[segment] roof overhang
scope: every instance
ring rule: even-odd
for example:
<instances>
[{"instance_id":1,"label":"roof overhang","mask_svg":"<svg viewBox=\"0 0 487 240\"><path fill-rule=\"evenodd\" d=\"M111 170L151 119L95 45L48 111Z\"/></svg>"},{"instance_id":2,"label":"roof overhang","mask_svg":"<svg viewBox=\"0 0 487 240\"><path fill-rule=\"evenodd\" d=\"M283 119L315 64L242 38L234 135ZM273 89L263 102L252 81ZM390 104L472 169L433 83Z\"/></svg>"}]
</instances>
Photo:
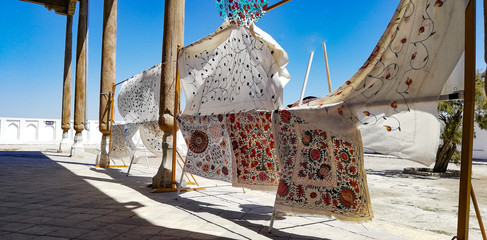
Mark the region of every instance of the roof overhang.
<instances>
[{"instance_id":1,"label":"roof overhang","mask_svg":"<svg viewBox=\"0 0 487 240\"><path fill-rule=\"evenodd\" d=\"M77 0L21 0L21 1L34 3L38 4L43 5L49 10L54 10L56 14L65 15L74 15L76 8L76 4Z\"/></svg>"}]
</instances>

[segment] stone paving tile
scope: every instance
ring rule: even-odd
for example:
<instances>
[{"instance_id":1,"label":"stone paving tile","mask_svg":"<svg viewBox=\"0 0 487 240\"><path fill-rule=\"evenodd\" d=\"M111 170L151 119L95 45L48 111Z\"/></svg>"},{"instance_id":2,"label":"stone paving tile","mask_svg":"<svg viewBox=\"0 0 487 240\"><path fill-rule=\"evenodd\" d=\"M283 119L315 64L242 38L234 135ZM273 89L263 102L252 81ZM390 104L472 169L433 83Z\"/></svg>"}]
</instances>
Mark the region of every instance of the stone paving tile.
<instances>
[{"instance_id":1,"label":"stone paving tile","mask_svg":"<svg viewBox=\"0 0 487 240\"><path fill-rule=\"evenodd\" d=\"M0 222L4 221L7 222L21 222L23 220L27 218L29 218L29 216L21 215L10 214L6 214L0 213Z\"/></svg>"},{"instance_id":2,"label":"stone paving tile","mask_svg":"<svg viewBox=\"0 0 487 240\"><path fill-rule=\"evenodd\" d=\"M101 215L89 214L81 213L77 213L79 214L74 214L66 217L65 219L70 220L80 220L85 221L83 220L88 220L100 217Z\"/></svg>"},{"instance_id":3,"label":"stone paving tile","mask_svg":"<svg viewBox=\"0 0 487 240\"><path fill-rule=\"evenodd\" d=\"M111 223L101 222L102 221L88 220L90 221L86 221L80 222L72 226L76 226L78 228L89 230L93 230L102 229L106 228L106 227L111 225Z\"/></svg>"},{"instance_id":4,"label":"stone paving tile","mask_svg":"<svg viewBox=\"0 0 487 240\"><path fill-rule=\"evenodd\" d=\"M11 223L7 223L1 226L0 227L0 231L5 231L14 232L19 231L24 229L29 228L34 226L34 224L24 223L20 223L15 222Z\"/></svg>"},{"instance_id":5,"label":"stone paving tile","mask_svg":"<svg viewBox=\"0 0 487 240\"><path fill-rule=\"evenodd\" d=\"M40 236L31 234L15 233L8 233L10 234L3 235L2 238L10 240L23 240L32 239L36 239Z\"/></svg>"},{"instance_id":6,"label":"stone paving tile","mask_svg":"<svg viewBox=\"0 0 487 240\"><path fill-rule=\"evenodd\" d=\"M69 240L69 238L58 237L50 236L40 236L35 239L37 240Z\"/></svg>"},{"instance_id":7,"label":"stone paving tile","mask_svg":"<svg viewBox=\"0 0 487 240\"><path fill-rule=\"evenodd\" d=\"M96 240L117 239L118 233L101 229L102 230L98 230L90 231L87 233L77 237L78 239L95 240Z\"/></svg>"},{"instance_id":8,"label":"stone paving tile","mask_svg":"<svg viewBox=\"0 0 487 240\"><path fill-rule=\"evenodd\" d=\"M154 235L164 230L160 227L154 226L139 226L134 228L129 231L132 234L143 234Z\"/></svg>"},{"instance_id":9,"label":"stone paving tile","mask_svg":"<svg viewBox=\"0 0 487 240\"><path fill-rule=\"evenodd\" d=\"M51 236L60 237L71 238L75 238L90 232L90 230L83 229L77 228L73 228L65 227L53 232L52 232L47 235Z\"/></svg>"},{"instance_id":10,"label":"stone paving tile","mask_svg":"<svg viewBox=\"0 0 487 240\"><path fill-rule=\"evenodd\" d=\"M62 229L61 227L53 226L39 225L35 225L35 226L19 231L19 232L23 233L40 235L44 235Z\"/></svg>"}]
</instances>

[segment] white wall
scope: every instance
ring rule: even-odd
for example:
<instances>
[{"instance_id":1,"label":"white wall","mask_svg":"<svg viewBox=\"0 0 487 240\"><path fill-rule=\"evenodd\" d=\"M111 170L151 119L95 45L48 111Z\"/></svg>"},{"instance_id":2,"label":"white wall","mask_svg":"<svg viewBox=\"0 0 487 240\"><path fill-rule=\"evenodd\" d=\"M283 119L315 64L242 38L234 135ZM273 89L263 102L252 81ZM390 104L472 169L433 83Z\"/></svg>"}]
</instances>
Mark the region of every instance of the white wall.
<instances>
[{"instance_id":1,"label":"white wall","mask_svg":"<svg viewBox=\"0 0 487 240\"><path fill-rule=\"evenodd\" d=\"M474 138L473 143L473 154L472 158L477 159L487 159L487 131L485 130L481 130L475 123L475 134L476 138Z\"/></svg>"},{"instance_id":2,"label":"white wall","mask_svg":"<svg viewBox=\"0 0 487 240\"><path fill-rule=\"evenodd\" d=\"M0 144L58 144L61 140L62 136L61 121L60 119L43 119L21 118L6 118L0 117ZM85 127L86 129L82 132L83 138L83 142L87 144L100 144L102 135L99 131L98 121L88 121ZM69 131L69 139L73 139L75 132L72 128L74 122L71 122L71 128Z\"/></svg>"}]
</instances>

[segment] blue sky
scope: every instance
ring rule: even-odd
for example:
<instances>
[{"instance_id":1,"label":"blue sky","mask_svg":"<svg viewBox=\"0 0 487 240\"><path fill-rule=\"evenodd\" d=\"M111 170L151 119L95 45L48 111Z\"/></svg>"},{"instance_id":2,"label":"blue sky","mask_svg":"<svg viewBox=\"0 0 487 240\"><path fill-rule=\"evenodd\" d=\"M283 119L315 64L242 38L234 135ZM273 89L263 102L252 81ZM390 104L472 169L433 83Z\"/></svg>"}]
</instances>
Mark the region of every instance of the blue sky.
<instances>
[{"instance_id":1,"label":"blue sky","mask_svg":"<svg viewBox=\"0 0 487 240\"><path fill-rule=\"evenodd\" d=\"M299 98L310 52L315 50L306 95L322 96L328 93L323 53L321 43L326 41L333 88L335 89L351 77L367 58L390 20L399 0L349 1L316 0L312 1L294 0L268 13L256 24L262 29L270 34L287 52L289 56L288 70L293 77L284 90L284 105L293 102ZM48 10L40 5L18 1L4 1L0 10L0 83L0 117L11 117L61 119L61 109L66 17ZM120 0L118 6L116 82L122 81L153 66L161 61L164 1L126 1ZM87 99L87 120L98 120L103 0L91 0L89 7L89 37ZM213 0L186 0L185 31L185 46L212 33L222 22ZM483 17L481 1L477 0L477 68L484 70L485 66L483 59ZM76 36L78 13L73 17L73 49L76 49ZM74 99L75 65L75 51L73 51L73 60L72 95ZM270 5L278 0L269 0ZM122 120L117 113L116 120ZM71 119L74 113L72 109Z\"/></svg>"}]
</instances>

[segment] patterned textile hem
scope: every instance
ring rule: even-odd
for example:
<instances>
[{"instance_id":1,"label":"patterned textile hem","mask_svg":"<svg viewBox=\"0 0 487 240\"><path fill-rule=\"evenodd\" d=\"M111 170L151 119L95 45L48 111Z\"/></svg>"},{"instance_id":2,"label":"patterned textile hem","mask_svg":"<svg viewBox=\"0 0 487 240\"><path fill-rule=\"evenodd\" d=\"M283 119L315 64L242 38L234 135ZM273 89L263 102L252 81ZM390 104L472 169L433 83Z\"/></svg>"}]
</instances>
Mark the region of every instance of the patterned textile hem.
<instances>
[{"instance_id":1,"label":"patterned textile hem","mask_svg":"<svg viewBox=\"0 0 487 240\"><path fill-rule=\"evenodd\" d=\"M321 215L331 217L344 221L359 222L357 223L366 222L372 220L373 217L373 213L370 209L370 215L366 217L361 218L342 216L344 215L334 214L327 211L314 210L310 209L295 207L286 206L282 205L275 205L274 208L275 210L289 213L293 213L310 214ZM371 209L371 205L369 208Z\"/></svg>"},{"instance_id":2,"label":"patterned textile hem","mask_svg":"<svg viewBox=\"0 0 487 240\"><path fill-rule=\"evenodd\" d=\"M265 191L277 191L278 186L273 186L255 185L246 184L238 183L234 183L236 182L232 183L232 187L240 187L247 188L252 190Z\"/></svg>"}]
</instances>

